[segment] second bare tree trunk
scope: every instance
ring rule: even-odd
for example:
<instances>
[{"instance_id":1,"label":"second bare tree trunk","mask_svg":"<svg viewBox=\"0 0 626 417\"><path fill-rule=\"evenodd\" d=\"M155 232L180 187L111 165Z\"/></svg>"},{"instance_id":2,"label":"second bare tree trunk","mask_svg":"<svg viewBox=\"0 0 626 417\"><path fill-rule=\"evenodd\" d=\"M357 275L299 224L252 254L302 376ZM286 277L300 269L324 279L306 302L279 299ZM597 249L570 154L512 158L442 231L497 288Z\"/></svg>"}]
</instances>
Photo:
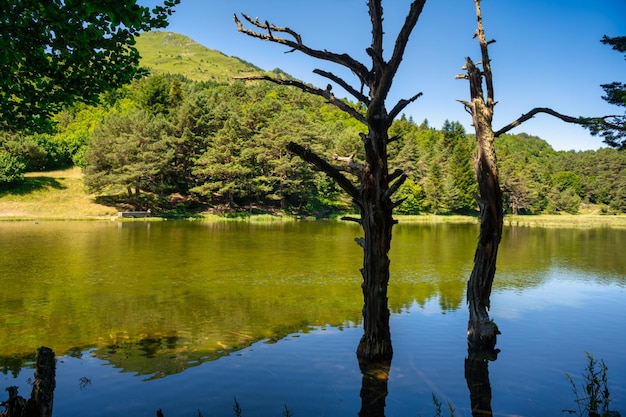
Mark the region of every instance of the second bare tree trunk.
<instances>
[{"instance_id":1,"label":"second bare tree trunk","mask_svg":"<svg viewBox=\"0 0 626 417\"><path fill-rule=\"evenodd\" d=\"M465 67L467 74L461 77L469 80L471 102L461 101L471 114L477 142L477 154L475 164L479 190L478 203L480 211L480 231L474 259L474 266L467 285L467 299L469 307L469 320L467 334L468 342L473 349L489 350L494 348L499 330L488 314L492 284L495 276L498 249L502 234L503 224L502 195L499 182L494 141L495 137L492 125L495 103L492 75L487 42L484 31L480 6L480 0L475 0L478 28L476 33L481 47L483 71L479 69L470 58L467 58ZM483 89L483 79L486 87L486 95Z\"/></svg>"},{"instance_id":2,"label":"second bare tree trunk","mask_svg":"<svg viewBox=\"0 0 626 417\"><path fill-rule=\"evenodd\" d=\"M486 126L479 126L487 122L480 116L482 102L474 108L478 114L474 117L478 147L476 166L477 180L480 194L478 200L480 211L480 231L474 259L474 266L467 285L467 299L469 306L468 342L475 347L485 349L492 349L496 343L496 338L499 331L496 325L489 317L490 297L492 285L495 275L498 249L502 234L503 221L502 196L499 182L494 144L494 138L490 123Z\"/></svg>"}]
</instances>

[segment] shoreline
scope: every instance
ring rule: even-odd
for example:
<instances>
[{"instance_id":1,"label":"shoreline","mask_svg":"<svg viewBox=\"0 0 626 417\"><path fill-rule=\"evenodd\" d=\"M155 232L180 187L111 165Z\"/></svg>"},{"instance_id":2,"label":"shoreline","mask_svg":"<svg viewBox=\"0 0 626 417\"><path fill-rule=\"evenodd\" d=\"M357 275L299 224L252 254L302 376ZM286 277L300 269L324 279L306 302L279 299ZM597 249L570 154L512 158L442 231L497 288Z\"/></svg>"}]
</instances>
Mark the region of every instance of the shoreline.
<instances>
[{"instance_id":1,"label":"shoreline","mask_svg":"<svg viewBox=\"0 0 626 417\"><path fill-rule=\"evenodd\" d=\"M65 170L29 173L25 175L28 180L23 187L13 190L0 190L0 222L34 221L109 221L128 222L182 220L216 222L244 222L264 223L298 221L340 221L341 214L320 218L304 215L300 216L284 214L253 214L243 213L211 214L203 213L175 216L132 218L121 217L115 208L97 203L94 195L87 194L84 189L82 169L74 167ZM575 215L569 214L504 215L504 227L508 227L615 228L626 228L626 214L598 214L597 210ZM478 224L478 216L447 214L422 214L418 215L394 215L400 224L422 223L441 224L445 223L468 224Z\"/></svg>"},{"instance_id":2,"label":"shoreline","mask_svg":"<svg viewBox=\"0 0 626 417\"><path fill-rule=\"evenodd\" d=\"M158 216L135 218L127 218L116 215L104 216L93 216L83 215L69 216L23 215L13 216L0 213L0 224L11 222L74 222L83 221L138 222L183 221L193 221L217 223L222 222L277 223L300 221L333 221L351 223L340 219L340 217L323 218L307 217L291 215L280 215L260 214L241 216L234 216L209 214L175 217ZM602 215L582 214L576 215L554 214L541 214L537 215L504 215L504 228L511 227L575 228L626 228L626 215ZM440 215L424 214L422 215L400 215L394 216L400 225L415 224L478 224L478 217L459 215Z\"/></svg>"}]
</instances>

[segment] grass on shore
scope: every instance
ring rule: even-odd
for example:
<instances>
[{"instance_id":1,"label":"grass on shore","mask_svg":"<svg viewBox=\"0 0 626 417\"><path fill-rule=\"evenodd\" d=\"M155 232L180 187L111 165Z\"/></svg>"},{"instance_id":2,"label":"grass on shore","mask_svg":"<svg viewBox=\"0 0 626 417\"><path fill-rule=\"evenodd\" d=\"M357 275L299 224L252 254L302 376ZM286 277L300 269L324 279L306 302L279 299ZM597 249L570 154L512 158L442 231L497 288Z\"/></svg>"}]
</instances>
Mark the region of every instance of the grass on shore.
<instances>
[{"instance_id":1,"label":"grass on shore","mask_svg":"<svg viewBox=\"0 0 626 417\"><path fill-rule=\"evenodd\" d=\"M86 194L83 183L83 174L80 168L75 167L67 170L45 172L27 173L23 184L12 190L0 190L0 220L60 219L64 220L81 219L97 219L110 218L117 215L117 209L95 203L95 196Z\"/></svg>"},{"instance_id":2,"label":"grass on shore","mask_svg":"<svg viewBox=\"0 0 626 417\"><path fill-rule=\"evenodd\" d=\"M65 170L46 172L28 173L24 182L20 187L10 190L0 190L0 220L73 220L110 219L117 216L116 208L96 203L95 196L86 193L83 183L83 174L80 168L76 167ZM505 226L541 227L609 227L626 228L626 215L609 215L587 214L575 215L557 214L555 215L540 215L524 216L506 215L504 221ZM457 215L431 215L401 216L394 216L402 223L478 223L477 217ZM227 221L250 221L267 223L278 221L294 221L294 216L281 216L266 214L248 216L243 214L233 215L203 215L201 219L214 222Z\"/></svg>"}]
</instances>

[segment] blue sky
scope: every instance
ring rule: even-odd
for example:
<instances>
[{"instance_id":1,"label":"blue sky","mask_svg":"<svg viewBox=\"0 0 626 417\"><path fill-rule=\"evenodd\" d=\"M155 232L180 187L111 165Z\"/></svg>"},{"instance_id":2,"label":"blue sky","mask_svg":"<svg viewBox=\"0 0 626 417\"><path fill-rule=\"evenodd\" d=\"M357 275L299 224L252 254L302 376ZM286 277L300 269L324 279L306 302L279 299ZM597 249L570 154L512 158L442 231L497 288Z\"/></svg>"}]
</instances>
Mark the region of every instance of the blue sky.
<instances>
[{"instance_id":1,"label":"blue sky","mask_svg":"<svg viewBox=\"0 0 626 417\"><path fill-rule=\"evenodd\" d=\"M483 20L487 38L497 40L490 47L496 101L494 129L502 127L534 107L550 107L559 112L573 116L591 116L623 113L623 109L608 104L600 98L603 94L600 84L616 81L626 82L626 62L623 55L600 43L601 36L626 36L626 0L482 0ZM355 86L356 79L333 63L315 60L297 52L286 54L283 46L252 38L237 32L232 14L242 12L277 25L289 27L302 35L304 43L313 48L348 54L370 67L369 57L364 53L371 40L370 24L365 0L318 0L314 2L278 0L181 0L167 30L188 36L206 47L243 59L266 70L279 68L300 79L324 87L329 81L311 72L317 67L340 75ZM419 123L427 118L431 127L440 128L446 119L461 122L468 132L473 132L470 117L456 100L469 98L468 81L455 79L467 56L480 61L479 46L472 36L476 28L474 0L428 0L411 38L387 103L388 110L399 100L423 91L423 96L405 109L405 113ZM577 150L596 149L603 146L601 139L592 137L582 128L562 122L547 115L539 115L511 132L524 132L544 138L557 150ZM383 0L387 59L410 4L410 0ZM144 0L145 5L155 0Z\"/></svg>"}]
</instances>

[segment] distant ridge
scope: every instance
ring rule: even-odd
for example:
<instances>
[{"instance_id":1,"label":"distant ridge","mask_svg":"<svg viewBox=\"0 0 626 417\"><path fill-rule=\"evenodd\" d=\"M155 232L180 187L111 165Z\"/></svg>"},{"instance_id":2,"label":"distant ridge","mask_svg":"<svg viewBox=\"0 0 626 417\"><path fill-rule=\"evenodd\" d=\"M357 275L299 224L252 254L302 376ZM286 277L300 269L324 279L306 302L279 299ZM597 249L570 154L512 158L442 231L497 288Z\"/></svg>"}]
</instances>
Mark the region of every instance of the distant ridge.
<instances>
[{"instance_id":1,"label":"distant ridge","mask_svg":"<svg viewBox=\"0 0 626 417\"><path fill-rule=\"evenodd\" d=\"M234 77L247 75L264 73L263 70L238 58L227 56L221 52L204 47L186 36L171 32L153 31L142 34L136 38L136 47L141 56L140 65L151 69L152 73L164 73L181 74L194 81L212 81L222 83L231 83Z\"/></svg>"}]
</instances>

